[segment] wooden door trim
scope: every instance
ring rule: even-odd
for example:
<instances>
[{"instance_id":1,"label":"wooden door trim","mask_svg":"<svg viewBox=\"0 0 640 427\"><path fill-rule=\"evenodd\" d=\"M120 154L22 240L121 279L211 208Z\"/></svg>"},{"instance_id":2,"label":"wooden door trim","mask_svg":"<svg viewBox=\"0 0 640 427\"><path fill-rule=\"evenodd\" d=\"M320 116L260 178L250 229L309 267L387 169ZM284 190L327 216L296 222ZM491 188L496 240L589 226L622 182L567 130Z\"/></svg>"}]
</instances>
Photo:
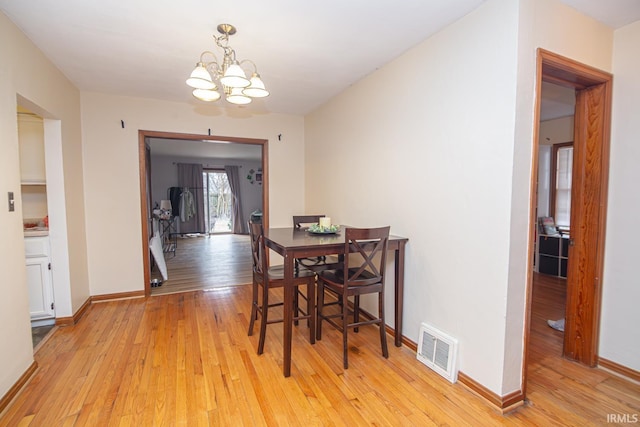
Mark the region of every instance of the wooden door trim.
<instances>
[{"instance_id":1,"label":"wooden door trim","mask_svg":"<svg viewBox=\"0 0 640 427\"><path fill-rule=\"evenodd\" d=\"M150 278L149 247L149 237L147 229L147 215L149 207L146 198L146 175L145 150L145 142L147 138L178 139L186 140L209 141L219 141L242 144L261 145L262 168L263 172L262 191L262 204L263 216L262 218L264 226L268 228L269 224L269 199L268 140L262 139L236 137L165 132L144 130L139 130L139 165L141 220L142 230L142 242L144 277L144 288L145 296L151 295Z\"/></svg>"},{"instance_id":2,"label":"wooden door trim","mask_svg":"<svg viewBox=\"0 0 640 427\"><path fill-rule=\"evenodd\" d=\"M577 92L575 133L576 139L582 142L574 147L574 163L585 166L574 170L572 189L576 187L579 197L572 201L571 221L572 225L571 240L576 243L569 247L568 277L573 278L567 281L567 304L564 339L564 356L590 366L596 366L598 345L603 266L609 154L609 145L611 81L587 87ZM579 210L573 212L579 203Z\"/></svg>"},{"instance_id":3,"label":"wooden door trim","mask_svg":"<svg viewBox=\"0 0 640 427\"><path fill-rule=\"evenodd\" d=\"M590 310L586 313L590 323L589 329L585 330L584 325L574 321L567 322L565 326L565 342L564 355L571 354L575 356L575 340L569 343L571 335L584 337L584 344L576 360L589 366L595 366L597 359L597 349L599 334L599 324L601 305L602 278L604 259L604 248L609 162L611 118L612 74L608 73L543 49L537 49L535 104L533 138L532 178L531 182L532 198L529 224L536 225L535 210L537 203L538 159L539 151L539 120L541 100L541 83L545 81L580 91L595 86L602 86L603 90L602 100L604 120L599 134L600 164L600 192L593 264L597 283L593 292L588 293L593 300L587 305ZM522 380L523 395L526 396L530 325L531 321L531 303L533 280L533 264L529 263L527 278L524 345ZM571 306L567 303L567 318L574 319L581 305L575 298ZM529 231L530 242L529 249L532 255L536 231L532 225ZM576 106L576 121L578 126L585 122L585 117L579 118L579 114L586 114ZM574 135L574 155L577 145L585 142L578 140L579 135ZM574 172L576 167L574 159ZM572 231L574 226L572 219ZM590 336L585 336L585 332Z\"/></svg>"}]
</instances>

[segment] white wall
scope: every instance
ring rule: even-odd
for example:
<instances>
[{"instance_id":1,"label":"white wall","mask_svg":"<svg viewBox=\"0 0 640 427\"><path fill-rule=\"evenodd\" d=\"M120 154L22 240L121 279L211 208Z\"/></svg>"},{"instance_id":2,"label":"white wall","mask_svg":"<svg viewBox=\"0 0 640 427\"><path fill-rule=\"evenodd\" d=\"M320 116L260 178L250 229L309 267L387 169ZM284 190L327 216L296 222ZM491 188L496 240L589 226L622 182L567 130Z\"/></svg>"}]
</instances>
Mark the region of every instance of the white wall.
<instances>
[{"instance_id":1,"label":"white wall","mask_svg":"<svg viewBox=\"0 0 640 427\"><path fill-rule=\"evenodd\" d=\"M4 395L16 382L33 361L25 268L20 181L20 167L18 146L17 113L18 98L23 102L30 103L26 107L48 120L53 118L59 123L58 134L60 139L58 165L65 177L64 186L56 187L64 204L62 211L66 211L66 217L54 219L65 224L62 238L68 242L68 253L63 255L68 266L68 273L65 277L65 291L55 295L64 316L69 316L85 302L89 295L86 262L86 250L84 224L83 178L80 133L80 94L69 82L4 15L0 13L0 128L0 193L5 200L8 192L13 192L16 200L16 212L8 212L5 202L0 212L0 269L2 276L0 283L0 372L0 396ZM45 152L47 140L45 135Z\"/></svg>"},{"instance_id":2,"label":"white wall","mask_svg":"<svg viewBox=\"0 0 640 427\"><path fill-rule=\"evenodd\" d=\"M517 3L510 1L491 1L356 84L306 118L306 202L307 212L324 212L336 222L364 226L391 225L392 233L408 237L405 290L404 335L417 343L420 322L427 322L460 339L459 365L462 371L495 392L500 394L503 364L512 162L517 56Z\"/></svg>"},{"instance_id":3,"label":"white wall","mask_svg":"<svg viewBox=\"0 0 640 427\"><path fill-rule=\"evenodd\" d=\"M212 135L268 139L270 218L270 226L289 226L293 213L303 211L304 203L304 134L302 117L272 114L250 116L243 108L233 108L225 112L215 105L204 106L92 93L82 93L83 134L87 217L87 238L91 294L96 295L143 290L142 239L140 213L138 130L148 130L206 135L210 128ZM125 121L125 129L121 128L121 120ZM278 141L277 134L282 134L282 140ZM114 210L112 200L117 202Z\"/></svg>"},{"instance_id":4,"label":"white wall","mask_svg":"<svg viewBox=\"0 0 640 427\"><path fill-rule=\"evenodd\" d=\"M523 54L528 56L534 54L535 48L539 47L605 71L612 71L612 54L613 30L592 18L583 15L574 9L555 0L521 0L521 6L523 22L520 40ZM522 72L527 68L529 64L523 64Z\"/></svg>"},{"instance_id":5,"label":"white wall","mask_svg":"<svg viewBox=\"0 0 640 427\"><path fill-rule=\"evenodd\" d=\"M420 322L425 321L460 339L459 369L500 396L521 389L527 272L530 265L529 244L533 136L537 47L541 47L610 72L613 30L554 0L490 0L473 12L358 83L310 115L306 121L307 211L322 211L339 222L362 225L391 224L393 233L409 237L405 297L404 334L416 342ZM366 180L367 186L359 185L353 177ZM407 78L407 70L420 79Z\"/></svg>"},{"instance_id":6,"label":"white wall","mask_svg":"<svg viewBox=\"0 0 640 427\"><path fill-rule=\"evenodd\" d=\"M637 52L640 41L640 20L616 31L614 38L613 70L614 74L613 111L610 164L609 173L609 190L601 326L599 356L640 372L640 312L637 307L640 300L640 281L637 266L640 255L640 228L637 223L640 216L640 200L636 186L640 181L640 146L639 142L640 128L640 104L640 57Z\"/></svg>"}]
</instances>

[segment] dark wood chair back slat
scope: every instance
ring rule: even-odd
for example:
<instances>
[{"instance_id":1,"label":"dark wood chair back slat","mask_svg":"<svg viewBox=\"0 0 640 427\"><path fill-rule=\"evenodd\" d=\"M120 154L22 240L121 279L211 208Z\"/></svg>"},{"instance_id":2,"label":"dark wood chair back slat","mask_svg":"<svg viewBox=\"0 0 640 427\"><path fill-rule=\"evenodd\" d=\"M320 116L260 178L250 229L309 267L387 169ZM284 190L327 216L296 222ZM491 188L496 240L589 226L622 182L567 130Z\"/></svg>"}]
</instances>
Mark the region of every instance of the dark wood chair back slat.
<instances>
[{"instance_id":1,"label":"dark wood chair back slat","mask_svg":"<svg viewBox=\"0 0 640 427\"><path fill-rule=\"evenodd\" d=\"M304 224L310 224L319 223L319 219L323 217L325 217L325 215L303 215L295 216L294 214L293 219L293 227L298 229L302 228L303 223Z\"/></svg>"},{"instance_id":2,"label":"dark wood chair back slat","mask_svg":"<svg viewBox=\"0 0 640 427\"><path fill-rule=\"evenodd\" d=\"M345 257L344 282L348 287L361 286L365 286L377 283L382 283L384 279L389 233L390 227L380 227L382 228L368 229L347 228L345 231L345 253L349 253L349 256ZM376 263L376 255L380 255Z\"/></svg>"},{"instance_id":3,"label":"dark wood chair back slat","mask_svg":"<svg viewBox=\"0 0 640 427\"><path fill-rule=\"evenodd\" d=\"M250 234L253 266L254 273L261 275L267 271L264 242L264 235L262 223L249 221L248 226Z\"/></svg>"}]
</instances>

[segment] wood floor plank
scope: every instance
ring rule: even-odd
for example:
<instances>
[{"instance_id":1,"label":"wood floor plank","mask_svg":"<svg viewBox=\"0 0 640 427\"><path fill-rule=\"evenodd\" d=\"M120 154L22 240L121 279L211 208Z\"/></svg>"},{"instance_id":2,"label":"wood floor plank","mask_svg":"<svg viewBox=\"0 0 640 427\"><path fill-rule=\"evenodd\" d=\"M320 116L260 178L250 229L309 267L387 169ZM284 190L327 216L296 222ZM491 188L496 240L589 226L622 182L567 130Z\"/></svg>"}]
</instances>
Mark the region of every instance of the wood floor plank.
<instances>
[{"instance_id":1,"label":"wood floor plank","mask_svg":"<svg viewBox=\"0 0 640 427\"><path fill-rule=\"evenodd\" d=\"M608 414L640 414L640 386L598 369L591 369L560 357L562 334L548 327L545 320L563 317L562 295L564 282L544 279L535 280L527 404L504 416L460 384L451 384L417 361L413 350L391 346L389 359L382 358L376 327L365 327L349 337L350 369L343 371L341 334L326 326L322 340L311 346L305 322L294 328L292 377L282 376L282 325L269 325L264 355L256 355L257 335L248 337L251 286L236 286L154 296L149 298L95 303L78 324L56 329L35 355L39 370L0 417L0 426L153 426L170 425L261 426L470 425L479 426L606 425Z\"/></svg>"},{"instance_id":2,"label":"wood floor plank","mask_svg":"<svg viewBox=\"0 0 640 427\"><path fill-rule=\"evenodd\" d=\"M252 279L250 242L248 235L226 234L214 234L209 236L191 237L179 237L175 255L165 254L168 275L168 279L159 287L151 288L151 295L157 295L225 287L251 283ZM151 272L151 279L162 279L159 270L155 267Z\"/></svg>"}]
</instances>

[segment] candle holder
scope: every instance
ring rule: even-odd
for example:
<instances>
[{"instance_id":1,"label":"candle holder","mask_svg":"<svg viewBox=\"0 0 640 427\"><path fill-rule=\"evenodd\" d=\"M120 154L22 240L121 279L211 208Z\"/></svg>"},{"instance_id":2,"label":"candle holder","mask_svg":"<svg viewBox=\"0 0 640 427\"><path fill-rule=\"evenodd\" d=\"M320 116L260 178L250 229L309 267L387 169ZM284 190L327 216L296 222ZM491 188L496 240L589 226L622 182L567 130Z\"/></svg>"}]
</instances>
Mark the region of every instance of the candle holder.
<instances>
[{"instance_id":1,"label":"candle holder","mask_svg":"<svg viewBox=\"0 0 640 427\"><path fill-rule=\"evenodd\" d=\"M319 218L319 226L323 228L329 228L331 225L331 218L329 217L323 217Z\"/></svg>"}]
</instances>

